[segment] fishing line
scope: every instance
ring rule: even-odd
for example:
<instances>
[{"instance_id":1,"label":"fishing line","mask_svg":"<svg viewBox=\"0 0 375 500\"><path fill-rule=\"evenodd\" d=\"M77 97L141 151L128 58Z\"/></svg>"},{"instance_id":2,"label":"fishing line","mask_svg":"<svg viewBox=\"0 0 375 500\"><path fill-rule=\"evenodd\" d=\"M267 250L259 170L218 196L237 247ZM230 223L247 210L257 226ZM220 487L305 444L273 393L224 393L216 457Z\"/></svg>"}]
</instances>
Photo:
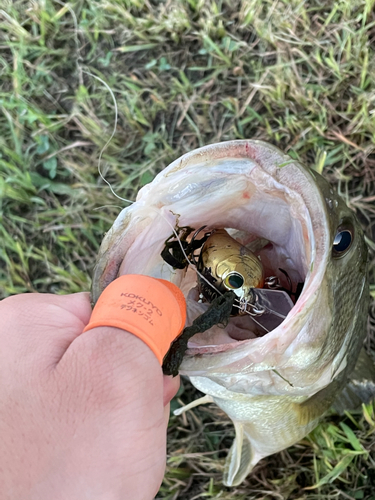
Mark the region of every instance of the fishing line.
<instances>
[{"instance_id":1,"label":"fishing line","mask_svg":"<svg viewBox=\"0 0 375 500\"><path fill-rule=\"evenodd\" d=\"M78 23L76 15L74 11L70 5L62 2L61 0L56 0L56 3L60 4L69 11L72 17L74 26L74 37L77 55L76 60L78 76L80 84L83 85L83 73L94 78L103 84L110 94L115 108L115 118L112 133L100 151L98 161L98 167L97 167L100 178L105 182L114 196L118 199L131 205L135 202L133 201L122 197L116 193L111 184L105 177L102 172L101 165L103 155L116 133L118 121L118 106L114 93L108 84L100 77L86 70L83 70L80 61L82 61L80 50L78 35ZM203 280L213 289L221 295L224 295L219 291L199 272L194 264L189 259L184 249L179 236L175 228L166 217L153 207L148 207L163 219L170 227L179 244L182 252L188 264L199 276ZM266 328L253 318L255 317L248 311L244 310L246 314L250 315L256 324L268 332ZM267 308L271 312L281 317L281 315ZM104 207L98 207L94 210L97 210ZM240 306L234 305L236 307L241 308Z\"/></svg>"},{"instance_id":2,"label":"fishing line","mask_svg":"<svg viewBox=\"0 0 375 500\"><path fill-rule=\"evenodd\" d=\"M263 325L256 320L255 319L253 316L251 316L253 321L259 326L265 330L267 334L268 333L270 332L270 330L269 330Z\"/></svg>"},{"instance_id":3,"label":"fishing line","mask_svg":"<svg viewBox=\"0 0 375 500\"><path fill-rule=\"evenodd\" d=\"M108 186L112 194L119 199L130 204L134 204L134 201L127 199L123 198L116 193L112 187L111 183L105 178L101 170L101 162L102 156L105 150L108 146L116 133L118 120L118 108L116 99L114 94L112 90L109 86L104 80L97 76L87 71L81 70L86 74L98 80L106 87L110 94L112 98L115 108L115 121L113 129L111 135L101 150L99 155L98 164L98 172L101 178ZM171 228L180 246L182 252L189 266L193 268L196 273L208 284L214 289L216 290L214 286L198 271L194 265L189 259L184 249L179 236L175 228L166 217L153 207L148 208L153 211L163 219Z\"/></svg>"},{"instance_id":4,"label":"fishing line","mask_svg":"<svg viewBox=\"0 0 375 500\"><path fill-rule=\"evenodd\" d=\"M122 201L123 201L133 205L134 201L127 199L123 198L116 193L112 187L111 183L105 178L101 170L101 162L102 156L105 150L108 146L116 133L118 120L118 108L116 99L114 94L112 90L109 86L104 80L97 76L87 71L82 70L82 72L98 80L106 87L110 94L112 98L115 108L115 121L113 129L111 135L101 150L99 155L98 164L98 172L101 178L109 187L111 192L114 196ZM214 289L216 290L214 286L198 271L194 265L189 259L184 249L179 236L175 228L166 217L153 207L148 208L153 211L158 215L171 227L172 231L176 238L180 246L182 252L189 266L193 268L196 273L208 284Z\"/></svg>"},{"instance_id":5,"label":"fishing line","mask_svg":"<svg viewBox=\"0 0 375 500\"><path fill-rule=\"evenodd\" d=\"M280 318L285 319L286 317L286 316L279 313L273 310L266 306L263 307L268 311L269 311L273 314L279 317Z\"/></svg>"},{"instance_id":6,"label":"fishing line","mask_svg":"<svg viewBox=\"0 0 375 500\"><path fill-rule=\"evenodd\" d=\"M258 322L250 312L246 310L242 309L241 305L233 304L233 307L237 308L241 310L248 315L252 317L251 318L256 324L262 328L268 333L269 333L269 331L265 326Z\"/></svg>"},{"instance_id":7,"label":"fishing line","mask_svg":"<svg viewBox=\"0 0 375 500\"><path fill-rule=\"evenodd\" d=\"M112 98L115 108L115 119L113 129L111 134L109 138L104 145L100 152L98 160L98 172L102 180L107 184L110 189L111 193L116 197L122 201L129 203L134 203L133 201L123 198L116 193L112 187L111 183L106 179L102 173L101 168L101 162L104 151L106 150L113 138L115 134L117 129L118 117L118 108L116 99L114 94L112 90L106 82L101 78L87 71L81 70L86 74L96 79L102 83L106 88L109 92Z\"/></svg>"},{"instance_id":8,"label":"fishing line","mask_svg":"<svg viewBox=\"0 0 375 500\"><path fill-rule=\"evenodd\" d=\"M60 4L69 11L72 17L74 26L74 39L76 47L76 64L80 85L83 85L83 81L82 74L84 73L94 78L102 83L110 93L115 107L115 119L113 129L111 135L101 150L98 159L98 172L101 178L108 186L114 196L122 201L132 204L133 201L120 197L114 190L110 182L106 180L101 170L101 161L104 152L112 140L117 130L118 116L118 105L114 93L110 87L103 79L98 76L93 74L87 70L83 70L80 61L82 61L78 36L78 23L76 15L74 11L70 5L65 3L60 0L56 0L56 3Z\"/></svg>"},{"instance_id":9,"label":"fishing line","mask_svg":"<svg viewBox=\"0 0 375 500\"><path fill-rule=\"evenodd\" d=\"M97 207L96 207L91 210L95 211L107 208L117 208L121 210L119 211L123 210L124 207L117 205L105 205Z\"/></svg>"},{"instance_id":10,"label":"fishing line","mask_svg":"<svg viewBox=\"0 0 375 500\"><path fill-rule=\"evenodd\" d=\"M105 178L101 170L101 160L104 152L112 140L117 130L118 116L118 108L115 96L112 90L106 82L101 78L83 69L82 72L100 81L108 90L112 98L115 108L115 120L113 129L111 135L101 150L98 159L98 172L101 178L108 186L112 194L119 199L130 204L135 202L124 198L123 198L116 193L112 187L111 183ZM190 260L186 253L175 227L166 217L153 207L148 208L153 211L165 221L170 227L177 240L183 254L189 266L199 275L201 279L205 281L210 287L221 295L224 295L215 288L213 284L209 282L207 278L200 273L194 264ZM268 329L259 323L249 311L245 310L244 312L252 317L253 321L259 326L269 333ZM268 308L266 309L280 317L284 317ZM240 306L234 305L236 307L240 308ZM177 224L177 220L175 224Z\"/></svg>"},{"instance_id":11,"label":"fishing line","mask_svg":"<svg viewBox=\"0 0 375 500\"><path fill-rule=\"evenodd\" d=\"M112 194L119 199L130 204L134 204L134 201L127 199L123 198L116 193L112 187L111 183L106 179L102 173L101 168L101 162L102 156L105 150L108 146L116 133L118 120L118 108L116 99L114 94L112 90L109 86L104 80L97 76L87 71L81 70L86 74L98 80L106 87L110 94L112 98L115 108L115 121L113 129L111 135L105 144L100 152L98 162L98 172L101 178L108 186ZM193 268L196 273L210 286L215 290L216 290L214 286L197 270L195 265L190 261L184 249L179 236L175 228L166 217L153 207L148 208L153 211L158 215L171 227L172 231L176 238L178 242L182 252L189 266ZM221 296L223 294L219 292Z\"/></svg>"}]
</instances>

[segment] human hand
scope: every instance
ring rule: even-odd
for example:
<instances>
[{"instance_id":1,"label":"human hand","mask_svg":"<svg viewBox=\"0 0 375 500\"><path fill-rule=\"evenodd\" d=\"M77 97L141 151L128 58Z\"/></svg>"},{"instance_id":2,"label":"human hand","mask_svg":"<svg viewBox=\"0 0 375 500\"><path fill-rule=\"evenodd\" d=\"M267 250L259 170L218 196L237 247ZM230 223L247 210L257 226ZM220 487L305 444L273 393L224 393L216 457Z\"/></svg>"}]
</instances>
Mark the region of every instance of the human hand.
<instances>
[{"instance_id":1,"label":"human hand","mask_svg":"<svg viewBox=\"0 0 375 500\"><path fill-rule=\"evenodd\" d=\"M179 380L163 377L160 365L152 351L138 337L117 328L101 327L82 333L92 313L87 292L64 296L41 294L24 294L4 299L0 304L0 472L1 499L8 500L79 500L151 500L155 496L164 475L166 448L166 430L169 414L169 401L178 390Z\"/></svg>"}]
</instances>

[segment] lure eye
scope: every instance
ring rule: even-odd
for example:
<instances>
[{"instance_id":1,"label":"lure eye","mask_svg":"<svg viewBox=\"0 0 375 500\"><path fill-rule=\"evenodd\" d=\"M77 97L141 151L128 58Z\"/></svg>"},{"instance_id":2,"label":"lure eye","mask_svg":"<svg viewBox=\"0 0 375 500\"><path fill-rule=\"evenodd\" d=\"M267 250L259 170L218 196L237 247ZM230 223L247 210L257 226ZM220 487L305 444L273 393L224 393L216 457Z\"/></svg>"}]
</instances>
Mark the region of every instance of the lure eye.
<instances>
[{"instance_id":1,"label":"lure eye","mask_svg":"<svg viewBox=\"0 0 375 500\"><path fill-rule=\"evenodd\" d=\"M242 287L244 283L244 279L240 274L234 273L230 273L224 280L224 284L226 288L234 290Z\"/></svg>"},{"instance_id":2,"label":"lure eye","mask_svg":"<svg viewBox=\"0 0 375 500\"><path fill-rule=\"evenodd\" d=\"M333 252L333 256L337 258L342 256L348 251L351 246L353 239L353 230L352 226L345 225L345 227L341 226L338 229L333 243L333 247L332 252Z\"/></svg>"}]
</instances>

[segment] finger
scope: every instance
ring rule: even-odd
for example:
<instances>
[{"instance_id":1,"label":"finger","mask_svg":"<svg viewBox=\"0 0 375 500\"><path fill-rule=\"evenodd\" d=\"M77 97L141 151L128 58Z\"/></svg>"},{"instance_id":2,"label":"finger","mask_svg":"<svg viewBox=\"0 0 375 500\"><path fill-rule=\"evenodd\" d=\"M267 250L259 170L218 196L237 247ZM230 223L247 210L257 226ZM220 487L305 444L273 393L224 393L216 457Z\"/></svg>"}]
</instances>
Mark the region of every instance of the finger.
<instances>
[{"instance_id":1,"label":"finger","mask_svg":"<svg viewBox=\"0 0 375 500\"><path fill-rule=\"evenodd\" d=\"M108 413L108 423L114 420L124 434L138 435L148 443L148 451L151 457L154 453L165 453L165 423L163 399L163 376L161 367L155 355L143 341L126 331L111 327L98 327L85 332L73 341L56 367L54 372L63 387L69 387L69 404L81 409L84 414L91 415L101 412ZM132 453L141 452L133 449Z\"/></svg>"},{"instance_id":2,"label":"finger","mask_svg":"<svg viewBox=\"0 0 375 500\"><path fill-rule=\"evenodd\" d=\"M66 374L70 379L74 378L74 384L78 385L82 381L89 381L90 391L103 392L103 397L110 396L111 390L114 386L120 395L130 390L138 394L143 383L148 394L149 392L149 384L144 382L147 378L147 374L151 371L155 373L153 381L159 386L158 391L151 394L151 399L157 398L160 402L161 411L163 400L163 377L160 365L155 355L143 341L127 331L111 327L98 327L83 333L72 342L59 361L56 367L57 372ZM127 384L123 384L126 379Z\"/></svg>"},{"instance_id":3,"label":"finger","mask_svg":"<svg viewBox=\"0 0 375 500\"><path fill-rule=\"evenodd\" d=\"M164 408L164 415L165 427L168 428L168 426L170 415L170 404L168 403Z\"/></svg>"},{"instance_id":4,"label":"finger","mask_svg":"<svg viewBox=\"0 0 375 500\"><path fill-rule=\"evenodd\" d=\"M178 376L174 377L170 376L164 376L163 379L163 385L164 393L163 397L164 405L165 406L170 402L177 393L180 386L180 377Z\"/></svg>"},{"instance_id":5,"label":"finger","mask_svg":"<svg viewBox=\"0 0 375 500\"><path fill-rule=\"evenodd\" d=\"M91 314L91 307L88 293L79 293L70 295L60 296L49 294L36 294L22 294L10 297L0 302L0 337L2 345L0 353L0 361L5 361L16 358L20 364L32 362L37 357L41 366L47 363L53 363L59 359L75 338L81 334L84 327L88 322Z\"/></svg>"},{"instance_id":6,"label":"finger","mask_svg":"<svg viewBox=\"0 0 375 500\"><path fill-rule=\"evenodd\" d=\"M100 436L105 447L106 440L114 445L116 451L107 460L109 471L122 464L126 464L124 471L135 485L145 480L145 472L152 489L159 487L164 473L166 441L166 420L163 403L163 376L160 364L154 353L141 339L122 329L110 327L97 327L84 332L73 341L54 370L54 377L64 389L63 396L68 409L74 408L74 422L84 421L86 425L94 421L94 433L90 430L83 442L89 441L92 434ZM137 493L131 487L125 496L129 498L138 498Z\"/></svg>"},{"instance_id":7,"label":"finger","mask_svg":"<svg viewBox=\"0 0 375 500\"><path fill-rule=\"evenodd\" d=\"M52 295L52 297L58 298L58 305L63 308L67 311L75 315L77 319L81 321L82 325L86 326L91 318L92 311L89 292L81 292L68 295L59 295L61 296Z\"/></svg>"}]
</instances>

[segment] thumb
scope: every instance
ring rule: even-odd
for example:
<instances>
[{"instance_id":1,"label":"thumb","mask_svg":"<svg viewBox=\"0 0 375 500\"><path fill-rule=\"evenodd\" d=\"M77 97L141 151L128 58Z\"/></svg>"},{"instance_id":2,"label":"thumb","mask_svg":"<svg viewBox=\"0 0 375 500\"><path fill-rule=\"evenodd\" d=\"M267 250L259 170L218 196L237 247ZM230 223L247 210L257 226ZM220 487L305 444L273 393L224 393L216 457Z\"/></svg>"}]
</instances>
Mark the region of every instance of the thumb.
<instances>
[{"instance_id":1,"label":"thumb","mask_svg":"<svg viewBox=\"0 0 375 500\"><path fill-rule=\"evenodd\" d=\"M55 371L57 378L64 380L67 387L76 388L72 390L87 408L119 408L127 406L131 411L143 407L144 412L147 404L156 405L163 411L163 376L160 365L155 355L143 341L131 333L118 328L104 326L91 329L77 337L70 345L60 360Z\"/></svg>"},{"instance_id":2,"label":"thumb","mask_svg":"<svg viewBox=\"0 0 375 500\"><path fill-rule=\"evenodd\" d=\"M110 326L127 330L145 342L154 353L161 366L164 356L168 351L172 342L181 332L184 327L186 319L186 302L181 290L175 285L167 281L142 275L123 275L115 280L105 289L95 305L89 324L85 328L84 332L96 327L105 326Z\"/></svg>"},{"instance_id":3,"label":"thumb","mask_svg":"<svg viewBox=\"0 0 375 500\"><path fill-rule=\"evenodd\" d=\"M59 386L63 387L70 418L76 436L84 435L84 447L89 440L99 442L100 456L117 473L116 480L122 477L134 486L128 487L129 493L125 498L138 498L139 485L145 482L152 485L152 491L147 498L154 498L150 495L156 492L164 475L166 442L166 409L163 404L164 380L159 361L147 345L135 335L121 329L106 326L93 328L83 333L72 342L56 368L55 373ZM86 431L82 428L81 422L84 422Z\"/></svg>"}]
</instances>

